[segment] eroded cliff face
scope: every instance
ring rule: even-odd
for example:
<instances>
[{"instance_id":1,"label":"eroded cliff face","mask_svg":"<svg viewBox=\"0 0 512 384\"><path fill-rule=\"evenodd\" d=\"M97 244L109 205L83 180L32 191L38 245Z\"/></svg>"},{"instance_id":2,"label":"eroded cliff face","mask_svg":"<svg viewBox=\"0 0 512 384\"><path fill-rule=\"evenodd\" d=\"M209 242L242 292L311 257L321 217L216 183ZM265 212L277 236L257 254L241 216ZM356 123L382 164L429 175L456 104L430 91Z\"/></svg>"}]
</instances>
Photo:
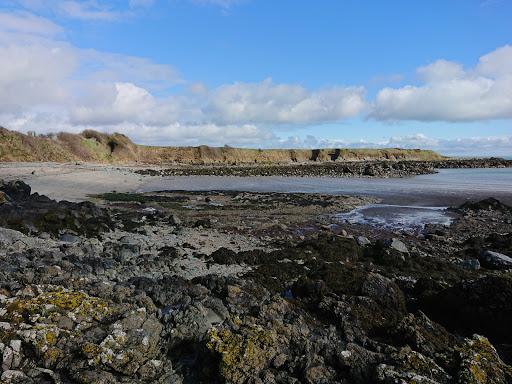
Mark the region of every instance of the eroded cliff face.
<instances>
[{"instance_id":1,"label":"eroded cliff face","mask_svg":"<svg viewBox=\"0 0 512 384\"><path fill-rule=\"evenodd\" d=\"M227 147L210 147L206 146L192 147L151 147L134 144L127 136L118 133L106 134L90 130L85 131L79 134L61 133L42 136L27 135L0 127L0 161L48 161L59 162L80 161L106 163L140 163L153 164L172 163L195 164L277 164L313 162L359 161L370 160L439 160L445 158L433 151L414 149L263 149L247 149Z\"/></svg>"}]
</instances>

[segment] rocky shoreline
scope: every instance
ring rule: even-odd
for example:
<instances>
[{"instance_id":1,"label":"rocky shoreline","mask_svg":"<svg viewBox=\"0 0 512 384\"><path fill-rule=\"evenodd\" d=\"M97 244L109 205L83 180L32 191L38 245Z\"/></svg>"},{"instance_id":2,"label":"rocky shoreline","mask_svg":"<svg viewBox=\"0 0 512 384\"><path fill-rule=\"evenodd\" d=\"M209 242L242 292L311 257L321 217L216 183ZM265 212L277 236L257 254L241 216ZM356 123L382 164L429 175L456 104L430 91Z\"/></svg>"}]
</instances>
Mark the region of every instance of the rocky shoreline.
<instances>
[{"instance_id":1,"label":"rocky shoreline","mask_svg":"<svg viewBox=\"0 0 512 384\"><path fill-rule=\"evenodd\" d=\"M454 219L452 226L428 226L419 234L386 231L381 228L337 223L332 215L377 201L369 198L304 194L221 192L110 193L96 196L93 202L75 203L52 200L34 193L23 181L0 182L0 353L2 357L1 383L419 383L512 383L512 338L509 330L512 313L512 209L493 198L452 208Z\"/></svg>"},{"instance_id":2,"label":"rocky shoreline","mask_svg":"<svg viewBox=\"0 0 512 384\"><path fill-rule=\"evenodd\" d=\"M459 159L428 161L412 161L408 160L398 161L355 161L283 164L251 165L179 165L167 167L161 169L151 168L134 170L135 174L154 176L236 176L242 177L261 176L328 177L377 177L381 178L404 177L435 173L436 169L455 168L512 168L512 161L498 158L488 158L486 159Z\"/></svg>"}]
</instances>

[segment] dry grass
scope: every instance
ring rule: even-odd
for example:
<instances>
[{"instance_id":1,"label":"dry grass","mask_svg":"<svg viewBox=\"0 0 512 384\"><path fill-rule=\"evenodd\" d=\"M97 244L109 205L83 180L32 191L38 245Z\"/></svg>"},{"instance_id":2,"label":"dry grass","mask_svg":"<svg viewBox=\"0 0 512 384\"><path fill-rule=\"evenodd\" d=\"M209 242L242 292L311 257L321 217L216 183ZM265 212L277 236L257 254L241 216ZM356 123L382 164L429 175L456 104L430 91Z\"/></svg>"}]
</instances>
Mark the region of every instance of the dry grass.
<instances>
[{"instance_id":1,"label":"dry grass","mask_svg":"<svg viewBox=\"0 0 512 384\"><path fill-rule=\"evenodd\" d=\"M432 151L409 149L405 150L396 148L386 149L320 149L316 150L296 149L246 149L227 147L210 147L206 146L192 147L153 147L136 145L127 136L118 133L107 134L91 130L86 130L80 134L60 133L56 135L38 136L31 136L8 130L0 127L0 161L53 161L57 162L80 161L115 163L129 163L138 162L150 164L180 163L189 164L267 164L318 161L319 162L343 161L386 160L438 160L444 157Z\"/></svg>"}]
</instances>

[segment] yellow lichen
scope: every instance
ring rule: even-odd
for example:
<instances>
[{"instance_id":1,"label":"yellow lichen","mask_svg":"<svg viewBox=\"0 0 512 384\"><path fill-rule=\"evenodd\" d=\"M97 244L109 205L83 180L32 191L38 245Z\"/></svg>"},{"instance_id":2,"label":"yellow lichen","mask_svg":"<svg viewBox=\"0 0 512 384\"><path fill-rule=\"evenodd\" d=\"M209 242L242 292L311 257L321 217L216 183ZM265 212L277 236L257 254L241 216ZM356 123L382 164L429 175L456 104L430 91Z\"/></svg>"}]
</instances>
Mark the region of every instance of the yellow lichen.
<instances>
[{"instance_id":1,"label":"yellow lichen","mask_svg":"<svg viewBox=\"0 0 512 384\"><path fill-rule=\"evenodd\" d=\"M236 383L244 382L249 372L257 372L266 366L276 353L274 346L275 342L274 335L269 331L257 328L251 328L247 330L245 335L235 334L227 330L218 330L214 328L209 332L210 339L207 345L209 349L221 354L221 362L220 367L221 373L228 381Z\"/></svg>"},{"instance_id":2,"label":"yellow lichen","mask_svg":"<svg viewBox=\"0 0 512 384\"><path fill-rule=\"evenodd\" d=\"M101 357L102 349L101 347L95 344L88 342L82 346L81 350L84 355L89 359L90 359L90 364L98 365L101 361Z\"/></svg>"},{"instance_id":3,"label":"yellow lichen","mask_svg":"<svg viewBox=\"0 0 512 384\"><path fill-rule=\"evenodd\" d=\"M46 339L47 344L52 345L53 345L56 343L57 339L57 335L53 332L47 332L45 336L45 341Z\"/></svg>"},{"instance_id":4,"label":"yellow lichen","mask_svg":"<svg viewBox=\"0 0 512 384\"><path fill-rule=\"evenodd\" d=\"M56 348L52 347L47 349L43 356L44 356L44 360L50 363L53 363L57 361L57 359L61 357L62 353L58 348Z\"/></svg>"},{"instance_id":5,"label":"yellow lichen","mask_svg":"<svg viewBox=\"0 0 512 384\"><path fill-rule=\"evenodd\" d=\"M509 366L502 362L492 344L484 337L476 335L471 339L468 339L461 345L455 348L460 357L460 362L459 379L463 382L470 384L481 384L499 382L508 382L512 377L512 371Z\"/></svg>"},{"instance_id":6,"label":"yellow lichen","mask_svg":"<svg viewBox=\"0 0 512 384\"><path fill-rule=\"evenodd\" d=\"M91 297L82 292L59 290L46 292L34 298L27 299L21 298L17 298L6 306L6 318L10 321L16 323L20 322L25 317L29 317L35 315L41 315L46 316L51 313L57 311L72 312L78 315L91 317L97 320L104 318L109 312L109 305L105 300Z\"/></svg>"}]
</instances>

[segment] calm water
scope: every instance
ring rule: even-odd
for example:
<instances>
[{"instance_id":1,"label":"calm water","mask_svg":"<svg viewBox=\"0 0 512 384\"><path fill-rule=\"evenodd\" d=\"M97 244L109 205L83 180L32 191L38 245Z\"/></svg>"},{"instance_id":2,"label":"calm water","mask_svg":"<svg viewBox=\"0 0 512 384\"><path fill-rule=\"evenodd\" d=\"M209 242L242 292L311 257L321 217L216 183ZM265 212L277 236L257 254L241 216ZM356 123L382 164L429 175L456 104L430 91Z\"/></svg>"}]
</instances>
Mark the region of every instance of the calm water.
<instances>
[{"instance_id":1,"label":"calm water","mask_svg":"<svg viewBox=\"0 0 512 384\"><path fill-rule=\"evenodd\" d=\"M438 174L417 176L408 178L369 179L365 178L289 177L230 177L208 176L167 177L149 182L140 189L141 192L172 190L232 190L262 192L304 192L343 195L370 195L382 198L384 203L391 204L430 206L446 206L461 203L469 199L483 198L492 196L512 204L512 168L506 169L450 169L440 170Z\"/></svg>"},{"instance_id":2,"label":"calm water","mask_svg":"<svg viewBox=\"0 0 512 384\"><path fill-rule=\"evenodd\" d=\"M512 205L512 168L506 169L446 169L432 175L424 175L407 178L380 179L350 178L311 178L289 177L222 177L214 176L166 177L146 184L140 192L171 190L228 190L262 192L300 192L345 195L362 195L375 196L382 199L382 203L359 208L347 214L337 215L339 220L354 223L361 223L393 229L415 230L420 229L427 223L433 223L449 225L451 218L445 207L458 205L466 201L494 197Z\"/></svg>"}]
</instances>

